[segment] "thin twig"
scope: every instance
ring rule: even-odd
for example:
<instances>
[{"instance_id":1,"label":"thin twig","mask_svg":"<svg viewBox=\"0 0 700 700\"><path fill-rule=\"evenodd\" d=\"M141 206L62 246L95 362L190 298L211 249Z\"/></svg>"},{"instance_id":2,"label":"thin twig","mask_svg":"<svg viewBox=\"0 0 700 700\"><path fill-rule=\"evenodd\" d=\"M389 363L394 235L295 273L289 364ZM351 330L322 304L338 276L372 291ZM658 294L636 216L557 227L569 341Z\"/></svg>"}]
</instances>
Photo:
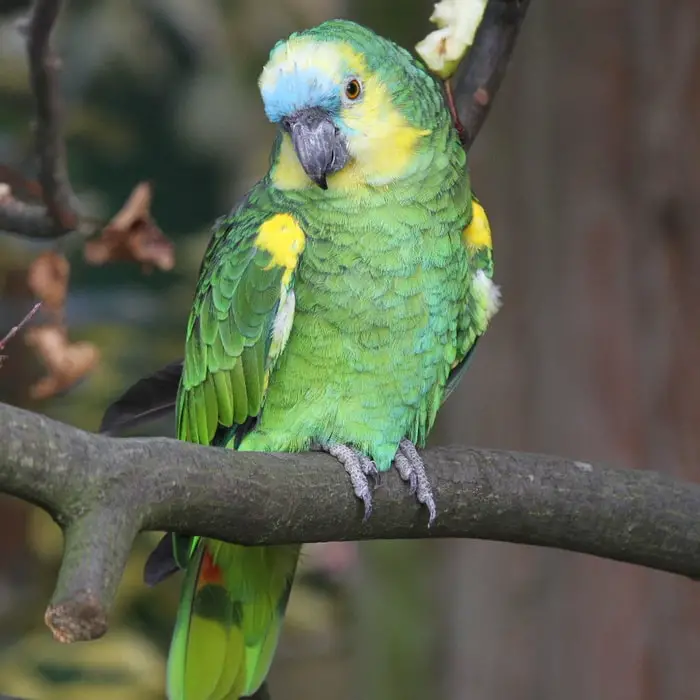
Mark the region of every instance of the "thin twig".
<instances>
[{"instance_id":1,"label":"thin twig","mask_svg":"<svg viewBox=\"0 0 700 700\"><path fill-rule=\"evenodd\" d=\"M9 341L31 320L41 307L42 302L37 302L21 321L6 334L4 338L0 339L0 353L3 351ZM0 354L0 368L2 365L3 361L7 356Z\"/></svg>"}]
</instances>

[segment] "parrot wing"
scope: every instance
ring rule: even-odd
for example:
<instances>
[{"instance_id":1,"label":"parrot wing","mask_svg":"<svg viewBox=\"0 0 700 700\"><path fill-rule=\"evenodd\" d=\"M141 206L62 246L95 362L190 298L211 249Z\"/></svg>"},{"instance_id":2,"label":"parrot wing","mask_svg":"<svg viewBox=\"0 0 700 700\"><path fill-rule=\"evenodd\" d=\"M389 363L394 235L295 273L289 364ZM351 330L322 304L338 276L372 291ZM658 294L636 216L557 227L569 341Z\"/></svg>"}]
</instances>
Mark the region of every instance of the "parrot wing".
<instances>
[{"instance_id":1,"label":"parrot wing","mask_svg":"<svg viewBox=\"0 0 700 700\"><path fill-rule=\"evenodd\" d=\"M473 356L475 349L489 322L500 306L500 292L492 280L493 274L492 240L490 226L484 209L474 195L472 201L472 218L462 235L462 239L468 251L472 273L468 302L463 310L458 327L458 354L447 380L443 401L453 392L462 378Z\"/></svg>"},{"instance_id":2,"label":"parrot wing","mask_svg":"<svg viewBox=\"0 0 700 700\"><path fill-rule=\"evenodd\" d=\"M240 428L249 428L251 422L260 412L270 372L283 350L291 330L294 313L294 274L305 243L304 233L293 216L285 213L264 214L249 205L249 198L232 217L219 223L205 255L187 330L184 367L177 398L177 435L181 439L202 444L225 443L233 434L240 438Z\"/></svg>"}]
</instances>

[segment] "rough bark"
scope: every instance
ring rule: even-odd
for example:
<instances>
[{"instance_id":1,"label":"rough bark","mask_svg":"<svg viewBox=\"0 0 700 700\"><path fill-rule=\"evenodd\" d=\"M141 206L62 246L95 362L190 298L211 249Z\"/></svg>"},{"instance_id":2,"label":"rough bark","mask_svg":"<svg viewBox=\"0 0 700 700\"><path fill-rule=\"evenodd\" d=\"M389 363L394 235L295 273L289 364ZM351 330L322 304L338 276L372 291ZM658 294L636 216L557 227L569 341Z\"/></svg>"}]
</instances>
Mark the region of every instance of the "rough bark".
<instances>
[{"instance_id":1,"label":"rough bark","mask_svg":"<svg viewBox=\"0 0 700 700\"><path fill-rule=\"evenodd\" d=\"M654 472L615 470L561 458L456 447L431 450L424 454L441 514L430 529L425 515L399 479L390 475L375 493L375 510L368 524L363 522L360 506L337 463L327 455L238 453L166 439L120 439L91 434L23 410L0 404L0 490L44 507L65 531L65 555L46 621L61 641L90 639L105 633L108 611L135 535L140 530L172 530L246 544L441 537L470 537L556 547L639 564L695 578L700 577L700 486L678 482Z\"/></svg>"}]
</instances>

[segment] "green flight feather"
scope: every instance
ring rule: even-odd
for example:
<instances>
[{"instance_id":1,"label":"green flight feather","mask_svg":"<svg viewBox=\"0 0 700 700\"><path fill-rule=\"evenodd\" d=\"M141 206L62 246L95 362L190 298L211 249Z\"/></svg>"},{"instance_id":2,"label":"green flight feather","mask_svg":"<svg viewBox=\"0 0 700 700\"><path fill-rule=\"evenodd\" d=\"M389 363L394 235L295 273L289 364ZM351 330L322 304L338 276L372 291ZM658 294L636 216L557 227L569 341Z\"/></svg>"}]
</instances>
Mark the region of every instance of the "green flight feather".
<instances>
[{"instance_id":1,"label":"green flight feather","mask_svg":"<svg viewBox=\"0 0 700 700\"><path fill-rule=\"evenodd\" d=\"M176 621L170 647L167 675L167 690L169 698L187 698L185 685L187 662L186 664L192 605L195 593L196 583L204 551L202 549L195 558L188 557L186 565L178 560L181 566L186 566L186 573L182 588Z\"/></svg>"},{"instance_id":2,"label":"green flight feather","mask_svg":"<svg viewBox=\"0 0 700 700\"><path fill-rule=\"evenodd\" d=\"M235 398L234 413L234 422L241 424L248 416L248 401L245 377L243 366L243 360L237 362L230 374L231 379L232 391Z\"/></svg>"},{"instance_id":3,"label":"green flight feather","mask_svg":"<svg viewBox=\"0 0 700 700\"><path fill-rule=\"evenodd\" d=\"M248 414L252 416L257 415L260 410L262 393L262 381L263 373L261 369L257 351L262 348L262 344L258 347L254 346L244 348L242 365L244 374L244 380L247 392L248 402Z\"/></svg>"},{"instance_id":4,"label":"green flight feather","mask_svg":"<svg viewBox=\"0 0 700 700\"><path fill-rule=\"evenodd\" d=\"M225 426L231 426L234 421L233 390L229 372L225 371L219 371L212 374L212 378L216 393L216 397L219 413L218 419L221 424Z\"/></svg>"}]
</instances>

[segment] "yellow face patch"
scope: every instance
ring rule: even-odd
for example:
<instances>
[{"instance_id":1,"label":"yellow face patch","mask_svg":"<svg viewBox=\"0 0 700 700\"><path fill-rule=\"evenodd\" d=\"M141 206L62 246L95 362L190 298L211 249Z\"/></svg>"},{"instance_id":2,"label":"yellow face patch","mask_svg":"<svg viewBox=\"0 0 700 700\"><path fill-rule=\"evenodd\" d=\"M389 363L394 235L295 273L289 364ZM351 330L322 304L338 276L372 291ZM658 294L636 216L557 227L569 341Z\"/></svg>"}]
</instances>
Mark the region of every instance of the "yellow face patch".
<instances>
[{"instance_id":1,"label":"yellow face patch","mask_svg":"<svg viewBox=\"0 0 700 700\"><path fill-rule=\"evenodd\" d=\"M428 129L424 130L411 126L393 104L388 89L374 75L363 80L363 99L342 109L341 118L350 131L346 137L352 159L344 169L328 178L329 186L352 187L361 184L383 185L401 177L406 171L415 153L419 140L432 132ZM359 76L367 73L366 68Z\"/></svg>"},{"instance_id":2,"label":"yellow face patch","mask_svg":"<svg viewBox=\"0 0 700 700\"><path fill-rule=\"evenodd\" d=\"M492 248L492 239L490 225L484 209L476 200L472 200L472 219L470 223L463 231L463 240L468 245L477 248L484 248L482 247Z\"/></svg>"},{"instance_id":3,"label":"yellow face patch","mask_svg":"<svg viewBox=\"0 0 700 700\"><path fill-rule=\"evenodd\" d=\"M260 226L255 242L256 247L269 253L271 257L269 268L276 266L285 268L283 279L283 284L287 284L298 263L298 259L305 247L305 234L292 215L285 213L273 216Z\"/></svg>"},{"instance_id":4,"label":"yellow face patch","mask_svg":"<svg viewBox=\"0 0 700 700\"><path fill-rule=\"evenodd\" d=\"M316 186L305 173L299 161L291 141L289 135L284 133L282 142L277 161L272 172L272 181L275 187L282 190L296 190L311 186Z\"/></svg>"}]
</instances>

